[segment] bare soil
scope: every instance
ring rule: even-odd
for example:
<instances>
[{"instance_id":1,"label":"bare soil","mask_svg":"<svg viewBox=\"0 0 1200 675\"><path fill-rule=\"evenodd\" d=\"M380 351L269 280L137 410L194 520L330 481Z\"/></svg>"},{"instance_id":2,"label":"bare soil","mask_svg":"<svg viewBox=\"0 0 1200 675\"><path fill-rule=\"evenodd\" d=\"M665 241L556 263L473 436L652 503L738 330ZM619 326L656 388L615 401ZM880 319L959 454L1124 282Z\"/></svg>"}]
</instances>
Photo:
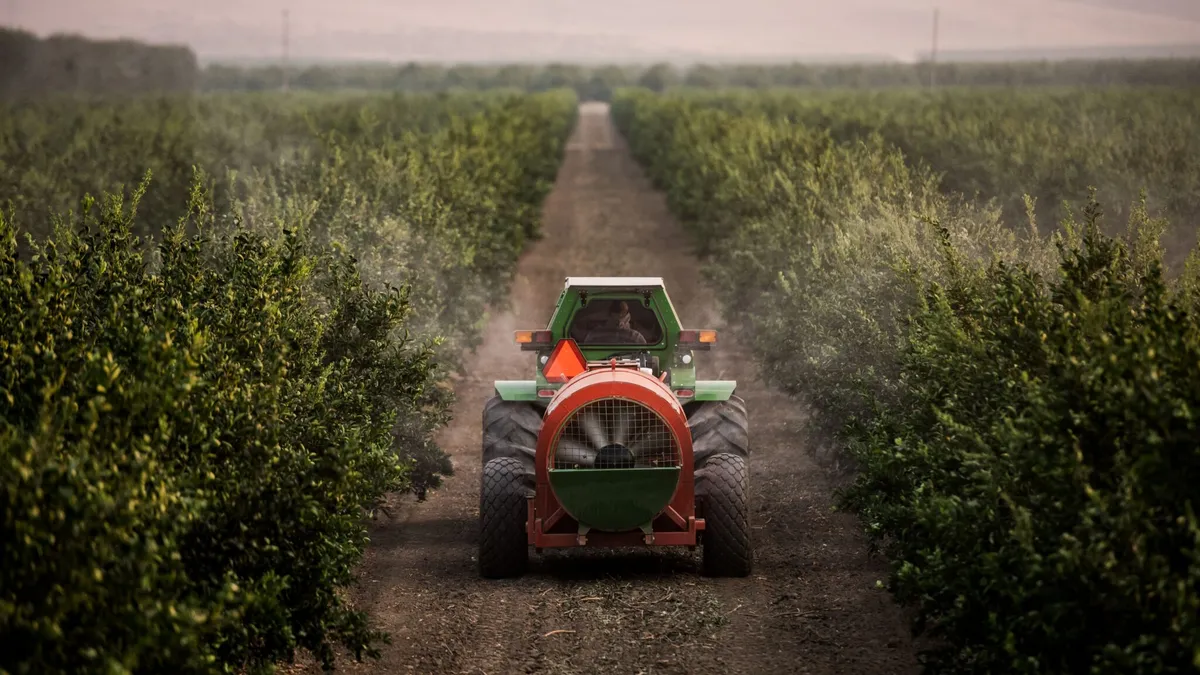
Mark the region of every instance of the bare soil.
<instances>
[{"instance_id":1,"label":"bare soil","mask_svg":"<svg viewBox=\"0 0 1200 675\"><path fill-rule=\"evenodd\" d=\"M728 335L699 362L700 378L734 378L749 410L756 558L754 575L743 580L700 577L698 553L669 549L618 551L571 550L534 555L530 574L517 580L487 581L477 576L476 557L482 407L493 392L492 380L529 377L534 361L511 342L513 329L544 327L567 275L662 276L685 325L723 329L686 234L633 160L603 104L584 104L554 189L544 207L544 237L520 259L509 310L492 317L485 342L470 360L470 375L456 383L455 420L438 439L453 459L456 475L423 503L398 498L370 530L371 541L353 601L393 638L379 661L339 663L347 672L428 673L919 673L905 615L876 584L886 576L884 562L869 557L859 523L852 515L832 512L834 479L804 448L806 415L802 405L761 385L751 359Z\"/></svg>"}]
</instances>

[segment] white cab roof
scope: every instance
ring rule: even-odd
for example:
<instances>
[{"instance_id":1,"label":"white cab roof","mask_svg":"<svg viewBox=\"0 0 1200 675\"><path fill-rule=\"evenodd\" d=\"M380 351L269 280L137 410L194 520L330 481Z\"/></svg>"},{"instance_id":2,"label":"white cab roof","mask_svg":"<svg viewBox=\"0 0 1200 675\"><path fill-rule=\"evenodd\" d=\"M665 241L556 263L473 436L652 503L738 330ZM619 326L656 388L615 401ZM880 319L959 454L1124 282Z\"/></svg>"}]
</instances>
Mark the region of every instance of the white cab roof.
<instances>
[{"instance_id":1,"label":"white cab roof","mask_svg":"<svg viewBox=\"0 0 1200 675\"><path fill-rule=\"evenodd\" d=\"M606 288L637 288L660 287L664 286L662 277L566 277L565 287Z\"/></svg>"}]
</instances>

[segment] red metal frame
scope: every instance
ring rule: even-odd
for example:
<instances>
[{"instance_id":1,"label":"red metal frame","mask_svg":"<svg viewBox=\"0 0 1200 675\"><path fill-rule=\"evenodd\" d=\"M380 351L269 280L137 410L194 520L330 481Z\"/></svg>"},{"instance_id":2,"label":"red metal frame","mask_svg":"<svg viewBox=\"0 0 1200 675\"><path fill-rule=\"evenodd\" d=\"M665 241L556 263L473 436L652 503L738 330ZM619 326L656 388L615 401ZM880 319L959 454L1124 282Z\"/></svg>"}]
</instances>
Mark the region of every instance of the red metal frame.
<instances>
[{"instance_id":1,"label":"red metal frame","mask_svg":"<svg viewBox=\"0 0 1200 675\"><path fill-rule=\"evenodd\" d=\"M536 492L528 501L527 535L529 544L539 548L588 546L611 547L665 545L695 547L698 542L698 533L704 530L704 519L696 517L694 491L693 452L686 414L674 393L660 380L633 367L618 365L615 361L600 367L595 366L573 378L558 391L546 409L536 451ZM651 535L638 530L616 533L593 531L581 536L578 532L578 523L559 503L549 483L549 464L550 450L571 413L588 403L607 398L622 398L639 402L654 411L668 425L678 442L681 462L680 479L669 505L653 521Z\"/></svg>"}]
</instances>

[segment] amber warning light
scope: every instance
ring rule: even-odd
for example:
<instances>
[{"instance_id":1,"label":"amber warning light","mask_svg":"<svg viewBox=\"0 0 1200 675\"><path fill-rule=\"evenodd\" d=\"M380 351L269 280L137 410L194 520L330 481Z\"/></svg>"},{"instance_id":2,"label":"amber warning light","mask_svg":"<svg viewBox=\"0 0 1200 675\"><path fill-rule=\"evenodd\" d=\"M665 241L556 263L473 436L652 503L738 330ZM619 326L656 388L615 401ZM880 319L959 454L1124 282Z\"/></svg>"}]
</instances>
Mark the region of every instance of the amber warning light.
<instances>
[{"instance_id":1,"label":"amber warning light","mask_svg":"<svg viewBox=\"0 0 1200 675\"><path fill-rule=\"evenodd\" d=\"M520 344L522 350L533 350L550 346L552 335L550 330L519 330L515 332L515 341Z\"/></svg>"},{"instance_id":2,"label":"amber warning light","mask_svg":"<svg viewBox=\"0 0 1200 675\"><path fill-rule=\"evenodd\" d=\"M694 349L709 349L717 340L717 330L682 330L679 335L679 344Z\"/></svg>"}]
</instances>

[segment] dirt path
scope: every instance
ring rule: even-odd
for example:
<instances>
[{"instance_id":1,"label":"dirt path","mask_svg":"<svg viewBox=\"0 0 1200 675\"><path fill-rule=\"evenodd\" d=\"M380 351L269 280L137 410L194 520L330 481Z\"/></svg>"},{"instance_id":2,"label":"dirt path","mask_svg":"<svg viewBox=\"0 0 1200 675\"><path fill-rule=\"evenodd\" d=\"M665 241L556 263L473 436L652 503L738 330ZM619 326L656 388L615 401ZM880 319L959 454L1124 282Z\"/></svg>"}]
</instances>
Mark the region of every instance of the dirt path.
<instances>
[{"instance_id":1,"label":"dirt path","mask_svg":"<svg viewBox=\"0 0 1200 675\"><path fill-rule=\"evenodd\" d=\"M685 325L721 328L685 235L634 162L602 104L585 104L556 185L544 209L545 237L521 259L513 294L513 311L495 318L470 368L472 376L458 383L455 422L438 439L452 456L457 474L423 504L406 502L374 526L357 601L393 639L380 662L343 665L349 672L426 673L916 673L916 659L902 614L874 584L885 575L882 563L868 559L858 524L851 516L831 513L831 482L797 445L806 417L795 404L756 383L755 368L728 339L700 362L701 378L736 378L750 411L753 506L756 522L756 570L751 578L711 580L697 574L697 555L667 550L614 554L576 550L535 556L529 576L500 582L479 579L475 565L482 408L495 379L527 377L533 363L512 344L513 329L544 327L566 275L662 276Z\"/></svg>"}]
</instances>

